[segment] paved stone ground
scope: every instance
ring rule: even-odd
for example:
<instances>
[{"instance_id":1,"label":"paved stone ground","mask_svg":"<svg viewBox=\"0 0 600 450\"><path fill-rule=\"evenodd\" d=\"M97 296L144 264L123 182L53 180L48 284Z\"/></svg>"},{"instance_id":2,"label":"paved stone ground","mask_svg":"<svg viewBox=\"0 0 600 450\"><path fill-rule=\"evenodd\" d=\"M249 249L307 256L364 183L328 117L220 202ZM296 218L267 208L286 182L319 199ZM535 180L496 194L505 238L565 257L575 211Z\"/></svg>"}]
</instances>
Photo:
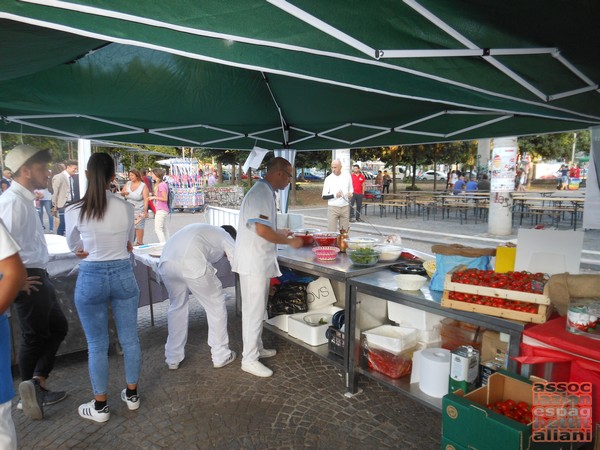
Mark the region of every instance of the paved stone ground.
<instances>
[{"instance_id":1,"label":"paved stone ground","mask_svg":"<svg viewBox=\"0 0 600 450\"><path fill-rule=\"evenodd\" d=\"M361 379L362 393L351 398L345 397L341 371L305 350L266 332L264 341L278 350L278 355L265 363L276 372L272 378L260 379L241 371L239 360L223 369L213 369L206 340L207 326L203 310L192 301L187 358L178 371L169 371L164 363L164 343L166 339L166 301L155 306L156 325L151 327L148 307L140 309L139 326L144 357L140 390L142 405L138 411L128 411L119 398L124 376L121 357L113 352L110 359L111 371L110 405L112 417L105 425L81 420L76 407L92 398L85 353L58 357L50 383L51 388L68 390L70 396L60 404L48 407L44 421L32 421L12 407L21 449L103 448L124 449L201 448L238 449L302 448L339 449L436 449L440 447L441 417L439 413L369 380ZM360 234L399 233L408 247L429 253L432 243L444 242L478 246L493 246L516 237L517 230L505 237L490 236L487 232L487 224L470 220L462 225L457 218L429 220L416 216L398 219L392 214L382 218L369 211L367 223L353 224L352 229ZM586 230L583 259L600 260L600 230ZM233 297L228 302L231 348L241 353L241 323L234 313ZM305 214L305 224L325 228L326 207L309 207L294 210ZM204 214L176 213L169 217L169 227L173 233L188 223L205 222ZM152 221L146 224L146 242L156 242Z\"/></svg>"},{"instance_id":2,"label":"paved stone ground","mask_svg":"<svg viewBox=\"0 0 600 450\"><path fill-rule=\"evenodd\" d=\"M438 449L440 445L441 414L369 380L361 380L362 393L350 398L346 398L341 371L304 349L265 332L265 345L278 349L278 355L264 362L276 372L266 380L241 372L239 359L223 369L214 369L210 360L210 351L206 343L207 327L204 311L193 300L186 358L179 370L169 371L164 362L164 345L166 338L166 301L155 306L155 326L151 327L148 307L140 309L139 325L143 354L143 373L140 381L141 407L136 411L129 411L119 398L124 381L122 357L111 351L109 404L111 408L111 419L103 425L80 419L76 407L92 398L85 353L81 353L58 358L50 383L51 388L68 390L69 396L65 401L47 408L44 421L31 421L13 406L13 414L19 439L19 449L107 448L118 449L214 448L219 449L290 449L307 448L330 449ZM231 349L241 353L241 320L235 316L233 295L229 296L228 302Z\"/></svg>"}]
</instances>

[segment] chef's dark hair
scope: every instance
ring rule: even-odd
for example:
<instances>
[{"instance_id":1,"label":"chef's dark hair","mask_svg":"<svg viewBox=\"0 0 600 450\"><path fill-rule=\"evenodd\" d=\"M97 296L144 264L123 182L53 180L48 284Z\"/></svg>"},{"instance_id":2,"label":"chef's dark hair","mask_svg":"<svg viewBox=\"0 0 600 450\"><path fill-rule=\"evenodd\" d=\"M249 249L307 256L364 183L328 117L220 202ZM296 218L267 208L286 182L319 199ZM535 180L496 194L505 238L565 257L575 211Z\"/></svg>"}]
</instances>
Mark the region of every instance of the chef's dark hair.
<instances>
[{"instance_id":1,"label":"chef's dark hair","mask_svg":"<svg viewBox=\"0 0 600 450\"><path fill-rule=\"evenodd\" d=\"M235 241L236 239L237 233L235 228L233 226L229 225L224 225L220 227L225 230Z\"/></svg>"}]
</instances>

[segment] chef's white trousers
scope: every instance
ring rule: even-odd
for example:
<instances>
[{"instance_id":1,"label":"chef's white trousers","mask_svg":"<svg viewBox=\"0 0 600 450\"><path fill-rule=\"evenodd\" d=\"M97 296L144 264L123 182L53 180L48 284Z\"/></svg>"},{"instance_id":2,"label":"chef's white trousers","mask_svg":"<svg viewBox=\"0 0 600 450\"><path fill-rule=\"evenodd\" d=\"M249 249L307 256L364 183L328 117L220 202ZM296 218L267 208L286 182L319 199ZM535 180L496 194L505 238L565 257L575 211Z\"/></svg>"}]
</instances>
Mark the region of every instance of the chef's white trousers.
<instances>
[{"instance_id":1,"label":"chef's white trousers","mask_svg":"<svg viewBox=\"0 0 600 450\"><path fill-rule=\"evenodd\" d=\"M168 291L170 303L168 311L168 336L165 348L166 364L179 364L184 358L188 332L189 309L188 304L189 297L188 288L205 310L208 324L208 344L211 348L212 362L217 365L226 361L230 355L229 342L227 327L227 313L224 294L221 282L216 275L216 269L209 265L204 276L197 278L187 278L182 275L180 263L176 261L168 261L160 264L159 272Z\"/></svg>"},{"instance_id":2,"label":"chef's white trousers","mask_svg":"<svg viewBox=\"0 0 600 450\"><path fill-rule=\"evenodd\" d=\"M259 350L263 348L262 337L263 323L265 316L269 290L270 278L262 278L252 275L239 275L240 282L242 307L242 329L243 347L242 364L251 363L258 360L259 356Z\"/></svg>"}]
</instances>

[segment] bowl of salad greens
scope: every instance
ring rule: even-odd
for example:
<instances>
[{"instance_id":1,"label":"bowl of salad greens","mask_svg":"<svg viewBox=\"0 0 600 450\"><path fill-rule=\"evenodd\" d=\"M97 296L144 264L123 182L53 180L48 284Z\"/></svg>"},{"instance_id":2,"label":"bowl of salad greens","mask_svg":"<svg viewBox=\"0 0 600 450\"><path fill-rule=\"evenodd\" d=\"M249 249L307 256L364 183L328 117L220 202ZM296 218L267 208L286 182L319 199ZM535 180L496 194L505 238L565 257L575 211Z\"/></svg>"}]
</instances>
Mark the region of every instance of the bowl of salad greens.
<instances>
[{"instance_id":1,"label":"bowl of salad greens","mask_svg":"<svg viewBox=\"0 0 600 450\"><path fill-rule=\"evenodd\" d=\"M378 263L381 254L380 250L373 248L362 248L352 249L348 248L346 251L347 255L354 265L361 266L372 266Z\"/></svg>"}]
</instances>

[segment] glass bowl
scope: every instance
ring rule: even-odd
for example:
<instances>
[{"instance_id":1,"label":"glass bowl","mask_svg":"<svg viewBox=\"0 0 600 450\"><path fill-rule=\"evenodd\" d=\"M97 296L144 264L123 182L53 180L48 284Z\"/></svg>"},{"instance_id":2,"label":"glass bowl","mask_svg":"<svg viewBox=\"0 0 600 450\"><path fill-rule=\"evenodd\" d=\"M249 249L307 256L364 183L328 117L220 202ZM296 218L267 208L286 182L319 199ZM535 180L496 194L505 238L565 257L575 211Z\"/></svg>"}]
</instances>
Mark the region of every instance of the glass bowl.
<instances>
[{"instance_id":1,"label":"glass bowl","mask_svg":"<svg viewBox=\"0 0 600 450\"><path fill-rule=\"evenodd\" d=\"M349 258L354 265L361 266L372 266L378 263L380 258L381 252L374 248L364 248L352 249L348 248L346 252Z\"/></svg>"},{"instance_id":2,"label":"glass bowl","mask_svg":"<svg viewBox=\"0 0 600 450\"><path fill-rule=\"evenodd\" d=\"M337 238L340 234L337 232L322 232L318 233L314 233L313 236L314 240L318 246L335 246L337 242Z\"/></svg>"},{"instance_id":3,"label":"glass bowl","mask_svg":"<svg viewBox=\"0 0 600 450\"><path fill-rule=\"evenodd\" d=\"M354 237L345 239L348 248L353 250L363 248L373 248L379 241L379 239L370 237Z\"/></svg>"}]
</instances>

